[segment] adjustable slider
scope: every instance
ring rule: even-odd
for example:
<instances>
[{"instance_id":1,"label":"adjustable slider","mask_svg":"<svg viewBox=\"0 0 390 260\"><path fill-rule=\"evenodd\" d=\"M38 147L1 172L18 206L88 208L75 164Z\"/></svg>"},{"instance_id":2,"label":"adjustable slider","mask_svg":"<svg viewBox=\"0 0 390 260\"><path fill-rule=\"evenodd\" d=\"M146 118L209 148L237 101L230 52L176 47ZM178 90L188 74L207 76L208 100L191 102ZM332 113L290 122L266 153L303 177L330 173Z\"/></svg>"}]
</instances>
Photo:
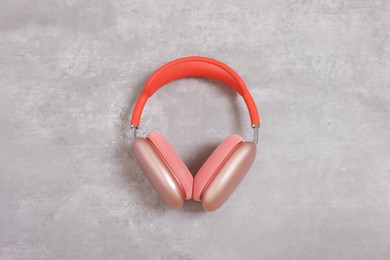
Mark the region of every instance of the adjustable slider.
<instances>
[{"instance_id":1,"label":"adjustable slider","mask_svg":"<svg viewBox=\"0 0 390 260\"><path fill-rule=\"evenodd\" d=\"M258 144L258 140L259 130L260 125L258 124L254 124L252 125L253 131L253 142L256 146Z\"/></svg>"},{"instance_id":2,"label":"adjustable slider","mask_svg":"<svg viewBox=\"0 0 390 260\"><path fill-rule=\"evenodd\" d=\"M130 129L134 130L133 131L133 140L135 140L137 136L137 129L140 127L137 125L130 125Z\"/></svg>"}]
</instances>

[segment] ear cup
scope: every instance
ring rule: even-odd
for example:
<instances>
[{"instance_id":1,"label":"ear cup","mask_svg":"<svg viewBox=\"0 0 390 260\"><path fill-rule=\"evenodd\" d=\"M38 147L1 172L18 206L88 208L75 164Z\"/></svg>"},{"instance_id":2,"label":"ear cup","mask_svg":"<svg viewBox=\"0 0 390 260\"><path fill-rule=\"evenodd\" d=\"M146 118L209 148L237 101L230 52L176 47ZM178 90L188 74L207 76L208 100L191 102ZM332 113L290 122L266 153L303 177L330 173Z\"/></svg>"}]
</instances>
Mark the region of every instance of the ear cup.
<instances>
[{"instance_id":1,"label":"ear cup","mask_svg":"<svg viewBox=\"0 0 390 260\"><path fill-rule=\"evenodd\" d=\"M172 173L172 172L156 150L150 141L144 138L136 138L133 142L132 146L132 150L135 157L140 167L151 184L157 192L165 201L170 207L175 208L179 208L182 206L185 199L185 193L181 185L176 177Z\"/></svg>"},{"instance_id":2,"label":"ear cup","mask_svg":"<svg viewBox=\"0 0 390 260\"><path fill-rule=\"evenodd\" d=\"M199 170L194 179L193 198L198 201L201 201L201 197L204 190L207 185L217 173L223 165L236 146L243 141L242 137L238 135L231 135L222 141L222 142L213 152L205 162Z\"/></svg>"},{"instance_id":3,"label":"ear cup","mask_svg":"<svg viewBox=\"0 0 390 260\"><path fill-rule=\"evenodd\" d=\"M204 193L202 197L202 204L203 208L207 211L213 211L220 207L229 197L234 191L249 170L255 159L256 155L256 145L251 142L243 142L237 145L237 146L216 175L206 187Z\"/></svg>"},{"instance_id":4,"label":"ear cup","mask_svg":"<svg viewBox=\"0 0 390 260\"><path fill-rule=\"evenodd\" d=\"M184 163L172 146L162 134L157 131L153 131L146 136L146 139L150 141L163 160L167 166L175 176L181 185L185 193L185 199L191 199L192 197L193 181L193 177Z\"/></svg>"}]
</instances>

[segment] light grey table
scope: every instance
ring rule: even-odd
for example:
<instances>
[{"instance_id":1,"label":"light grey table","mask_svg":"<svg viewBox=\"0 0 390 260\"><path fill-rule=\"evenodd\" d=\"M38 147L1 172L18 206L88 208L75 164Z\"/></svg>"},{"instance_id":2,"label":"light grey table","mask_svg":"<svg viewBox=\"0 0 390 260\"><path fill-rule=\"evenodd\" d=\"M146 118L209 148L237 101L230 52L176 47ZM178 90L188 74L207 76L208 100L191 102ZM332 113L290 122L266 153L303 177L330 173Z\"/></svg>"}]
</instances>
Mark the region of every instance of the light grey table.
<instances>
[{"instance_id":1,"label":"light grey table","mask_svg":"<svg viewBox=\"0 0 390 260\"><path fill-rule=\"evenodd\" d=\"M54 1L2 0L0 7L0 259L303 259L390 259L390 2L385 0L315 1L226 1L137 1L81 0ZM210 214L202 212L199 202L187 202L180 211L170 210L159 198L146 180L129 151L128 119L136 98L148 76L161 65L173 59L189 55L211 56L230 65L242 75L258 104L263 123L260 135L259 153L253 168L228 202L219 210ZM233 91L214 81L198 79L176 81L162 89L147 103L140 133L159 130L169 139L194 174L218 143L229 134L239 133L249 140L252 134L244 102Z\"/></svg>"}]
</instances>

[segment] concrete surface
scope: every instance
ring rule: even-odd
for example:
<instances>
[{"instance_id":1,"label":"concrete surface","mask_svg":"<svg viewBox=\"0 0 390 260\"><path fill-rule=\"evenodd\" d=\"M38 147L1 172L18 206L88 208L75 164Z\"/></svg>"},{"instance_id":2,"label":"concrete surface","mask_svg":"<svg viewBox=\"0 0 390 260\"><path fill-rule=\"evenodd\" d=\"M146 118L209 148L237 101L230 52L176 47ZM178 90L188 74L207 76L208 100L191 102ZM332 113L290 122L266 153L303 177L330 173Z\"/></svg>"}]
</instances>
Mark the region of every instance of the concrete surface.
<instances>
[{"instance_id":1,"label":"concrete surface","mask_svg":"<svg viewBox=\"0 0 390 260\"><path fill-rule=\"evenodd\" d=\"M0 259L278 259L390 259L390 2L385 0L255 1L150 1L2 0L0 7ZM254 167L230 200L217 213L205 214L197 202L187 202L182 210L174 211L163 204L144 177L129 151L129 130L127 126L132 107L147 77L158 67L168 61L185 55L205 55L220 59L234 68L243 76L259 107L263 122L259 152ZM164 133L194 173L222 138L236 132L250 139L251 131L244 103L235 93L217 82L200 79L189 79L175 82L158 92L145 108L141 134L157 129Z\"/></svg>"}]
</instances>

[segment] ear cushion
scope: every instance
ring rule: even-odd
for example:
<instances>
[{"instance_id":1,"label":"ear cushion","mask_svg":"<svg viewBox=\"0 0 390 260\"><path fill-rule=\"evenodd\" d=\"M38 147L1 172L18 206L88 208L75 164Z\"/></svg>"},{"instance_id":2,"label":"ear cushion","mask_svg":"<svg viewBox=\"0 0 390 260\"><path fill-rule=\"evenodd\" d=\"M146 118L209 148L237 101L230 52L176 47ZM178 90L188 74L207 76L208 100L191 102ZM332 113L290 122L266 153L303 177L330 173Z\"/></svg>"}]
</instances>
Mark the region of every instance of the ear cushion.
<instances>
[{"instance_id":1,"label":"ear cushion","mask_svg":"<svg viewBox=\"0 0 390 260\"><path fill-rule=\"evenodd\" d=\"M186 199L190 199L192 197L193 181L193 177L186 166L182 160L171 145L167 140L167 139L162 136L162 134L157 131L153 131L146 136L146 139L150 140L150 141L161 156L164 161L171 170L178 180L182 186L185 192Z\"/></svg>"},{"instance_id":2,"label":"ear cushion","mask_svg":"<svg viewBox=\"0 0 390 260\"><path fill-rule=\"evenodd\" d=\"M243 138L238 135L231 135L222 141L222 142L214 151L209 157L199 170L197 174L194 179L193 195L192 195L195 200L200 201L202 193L204 189L212 178L214 178L218 171L223 165L234 149L239 143L243 142Z\"/></svg>"}]
</instances>

